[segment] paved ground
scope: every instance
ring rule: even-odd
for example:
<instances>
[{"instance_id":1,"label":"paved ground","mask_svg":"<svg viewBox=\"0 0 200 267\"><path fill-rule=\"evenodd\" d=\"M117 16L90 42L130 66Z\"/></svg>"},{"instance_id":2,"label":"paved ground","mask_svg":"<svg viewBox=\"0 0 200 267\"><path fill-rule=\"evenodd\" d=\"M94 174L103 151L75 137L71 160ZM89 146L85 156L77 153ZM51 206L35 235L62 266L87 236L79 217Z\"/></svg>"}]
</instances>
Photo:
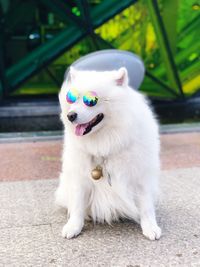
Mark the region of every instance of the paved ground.
<instances>
[{"instance_id":1,"label":"paved ground","mask_svg":"<svg viewBox=\"0 0 200 267\"><path fill-rule=\"evenodd\" d=\"M60 167L60 159L62 147L62 142L57 140L38 142L4 143L0 144L0 198L0 266L105 266L122 267L157 266L200 266L200 146L200 133L162 135L162 151L161 155L163 168L161 180L162 194L157 207L158 221L163 230L163 237L158 241L153 242L144 238L141 234L140 228L132 222L117 223L112 226L104 225L93 226L90 222L86 225L83 232L78 238L71 240L62 239L60 234L66 215L64 211L56 208L53 203L53 194L57 184L57 179Z\"/></svg>"}]
</instances>

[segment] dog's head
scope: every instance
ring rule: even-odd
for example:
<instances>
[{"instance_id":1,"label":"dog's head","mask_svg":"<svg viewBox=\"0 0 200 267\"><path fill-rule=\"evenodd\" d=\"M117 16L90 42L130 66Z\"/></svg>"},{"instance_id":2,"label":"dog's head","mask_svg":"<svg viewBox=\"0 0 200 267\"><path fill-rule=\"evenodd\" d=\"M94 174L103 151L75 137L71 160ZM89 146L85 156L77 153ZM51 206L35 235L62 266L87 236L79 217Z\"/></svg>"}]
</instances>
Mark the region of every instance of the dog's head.
<instances>
[{"instance_id":1,"label":"dog's head","mask_svg":"<svg viewBox=\"0 0 200 267\"><path fill-rule=\"evenodd\" d=\"M107 71L103 72L89 71L78 71L71 67L67 78L63 83L59 96L62 111L61 118L66 128L72 131L77 136L83 136L96 133L101 131L101 129L116 123L120 116L118 116L122 113L124 99L128 98L126 91L128 87L128 77L126 68L121 68L116 71Z\"/></svg>"}]
</instances>

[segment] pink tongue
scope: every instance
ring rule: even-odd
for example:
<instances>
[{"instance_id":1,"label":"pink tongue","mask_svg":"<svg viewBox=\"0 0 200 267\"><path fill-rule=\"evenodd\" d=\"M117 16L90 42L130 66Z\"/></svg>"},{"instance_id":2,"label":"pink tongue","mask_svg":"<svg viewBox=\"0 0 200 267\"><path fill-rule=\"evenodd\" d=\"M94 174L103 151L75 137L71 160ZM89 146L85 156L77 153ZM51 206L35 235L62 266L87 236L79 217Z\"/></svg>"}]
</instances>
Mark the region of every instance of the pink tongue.
<instances>
[{"instance_id":1,"label":"pink tongue","mask_svg":"<svg viewBox=\"0 0 200 267\"><path fill-rule=\"evenodd\" d=\"M84 124L80 124L76 126L75 130L75 134L78 136L82 136L84 133L86 129L89 124L90 123L86 123Z\"/></svg>"}]
</instances>

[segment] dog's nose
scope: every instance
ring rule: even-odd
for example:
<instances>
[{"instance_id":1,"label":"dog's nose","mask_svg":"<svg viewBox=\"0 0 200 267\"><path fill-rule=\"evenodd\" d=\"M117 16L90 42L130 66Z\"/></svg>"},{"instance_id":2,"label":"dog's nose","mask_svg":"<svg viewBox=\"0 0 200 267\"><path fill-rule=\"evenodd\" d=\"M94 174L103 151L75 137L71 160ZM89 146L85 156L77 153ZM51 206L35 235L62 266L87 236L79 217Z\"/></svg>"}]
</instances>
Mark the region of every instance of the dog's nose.
<instances>
[{"instance_id":1,"label":"dog's nose","mask_svg":"<svg viewBox=\"0 0 200 267\"><path fill-rule=\"evenodd\" d=\"M76 113L72 111L73 112L69 112L67 116L69 121L71 122L75 121L75 120L77 117L77 113Z\"/></svg>"}]
</instances>

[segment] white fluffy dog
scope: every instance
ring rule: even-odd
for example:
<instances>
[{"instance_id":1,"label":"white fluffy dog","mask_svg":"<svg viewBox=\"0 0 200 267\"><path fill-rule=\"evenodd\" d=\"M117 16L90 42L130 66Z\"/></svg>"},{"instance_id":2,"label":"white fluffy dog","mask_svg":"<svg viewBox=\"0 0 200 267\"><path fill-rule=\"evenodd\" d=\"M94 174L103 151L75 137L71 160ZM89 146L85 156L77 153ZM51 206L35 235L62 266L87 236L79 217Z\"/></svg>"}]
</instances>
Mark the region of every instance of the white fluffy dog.
<instances>
[{"instance_id":1,"label":"white fluffy dog","mask_svg":"<svg viewBox=\"0 0 200 267\"><path fill-rule=\"evenodd\" d=\"M67 238L72 238L80 234L86 218L92 218L93 222L108 223L123 218L133 219L140 224L144 235L151 240L159 239L161 235L161 229L157 226L154 207L155 198L158 190L158 180L160 168L159 153L159 140L158 125L146 100L141 94L129 87L127 70L123 67L116 71L97 72L93 71L79 71L71 68L67 79L63 84L59 96L62 111L61 118L65 127L65 133L62 171L58 188L56 192L56 203L68 209L68 220L63 228L62 235Z\"/></svg>"}]
</instances>

